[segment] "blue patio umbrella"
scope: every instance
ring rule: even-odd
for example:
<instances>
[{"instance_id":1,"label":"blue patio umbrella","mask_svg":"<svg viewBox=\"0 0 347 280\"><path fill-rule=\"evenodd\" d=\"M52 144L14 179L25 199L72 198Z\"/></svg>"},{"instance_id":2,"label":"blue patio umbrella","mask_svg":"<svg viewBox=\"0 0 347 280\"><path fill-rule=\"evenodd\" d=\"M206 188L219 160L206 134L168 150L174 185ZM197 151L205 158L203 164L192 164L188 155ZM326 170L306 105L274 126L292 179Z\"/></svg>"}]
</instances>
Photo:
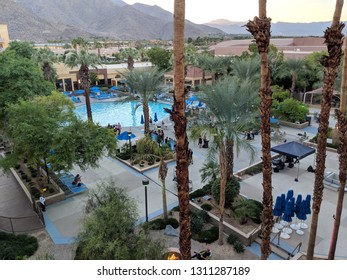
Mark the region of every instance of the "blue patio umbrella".
<instances>
[{"instance_id":1,"label":"blue patio umbrella","mask_svg":"<svg viewBox=\"0 0 347 280\"><path fill-rule=\"evenodd\" d=\"M119 88L117 86L113 86L109 89L112 90L118 90Z\"/></svg>"},{"instance_id":2,"label":"blue patio umbrella","mask_svg":"<svg viewBox=\"0 0 347 280\"><path fill-rule=\"evenodd\" d=\"M310 201L311 203L311 195L309 194L308 193L305 200L306 202L305 208L306 210L306 214L311 214Z\"/></svg>"},{"instance_id":3,"label":"blue patio umbrella","mask_svg":"<svg viewBox=\"0 0 347 280\"><path fill-rule=\"evenodd\" d=\"M294 191L291 189L290 188L287 192L286 201L290 200L294 195Z\"/></svg>"},{"instance_id":4,"label":"blue patio umbrella","mask_svg":"<svg viewBox=\"0 0 347 280\"><path fill-rule=\"evenodd\" d=\"M302 203L302 195L300 194L298 194L295 204L294 209L294 211L296 215L297 217L299 212L300 212L300 208Z\"/></svg>"},{"instance_id":5,"label":"blue patio umbrella","mask_svg":"<svg viewBox=\"0 0 347 280\"><path fill-rule=\"evenodd\" d=\"M273 211L273 215L278 217L282 215L283 213L281 202L281 196L277 196Z\"/></svg>"},{"instance_id":6,"label":"blue patio umbrella","mask_svg":"<svg viewBox=\"0 0 347 280\"><path fill-rule=\"evenodd\" d=\"M117 136L117 139L120 140L129 140L128 131L125 131L123 132ZM137 137L136 136L136 135L132 133L131 132L130 139Z\"/></svg>"},{"instance_id":7,"label":"blue patio umbrella","mask_svg":"<svg viewBox=\"0 0 347 280\"><path fill-rule=\"evenodd\" d=\"M302 221L306 220L307 218L306 212L307 202L306 200L303 200L301 204L300 203L299 211L297 215L297 218Z\"/></svg>"},{"instance_id":8,"label":"blue patio umbrella","mask_svg":"<svg viewBox=\"0 0 347 280\"><path fill-rule=\"evenodd\" d=\"M142 114L141 117L141 124L144 124L144 118Z\"/></svg>"},{"instance_id":9,"label":"blue patio umbrella","mask_svg":"<svg viewBox=\"0 0 347 280\"><path fill-rule=\"evenodd\" d=\"M156 122L158 121L157 113L155 112L153 121Z\"/></svg>"},{"instance_id":10,"label":"blue patio umbrella","mask_svg":"<svg viewBox=\"0 0 347 280\"><path fill-rule=\"evenodd\" d=\"M287 200L285 210L282 216L282 220L286 222L286 224L281 233L280 237L286 239L290 238L289 234L293 231L289 228L287 226L291 221L292 223L292 213L294 212L293 208L294 202L294 198L290 198L292 199Z\"/></svg>"},{"instance_id":11,"label":"blue patio umbrella","mask_svg":"<svg viewBox=\"0 0 347 280\"><path fill-rule=\"evenodd\" d=\"M97 87L92 87L94 88L90 88L91 92L98 93L99 92L103 92Z\"/></svg>"},{"instance_id":12,"label":"blue patio umbrella","mask_svg":"<svg viewBox=\"0 0 347 280\"><path fill-rule=\"evenodd\" d=\"M199 99L195 96L191 96L188 100L189 101L196 101Z\"/></svg>"}]
</instances>

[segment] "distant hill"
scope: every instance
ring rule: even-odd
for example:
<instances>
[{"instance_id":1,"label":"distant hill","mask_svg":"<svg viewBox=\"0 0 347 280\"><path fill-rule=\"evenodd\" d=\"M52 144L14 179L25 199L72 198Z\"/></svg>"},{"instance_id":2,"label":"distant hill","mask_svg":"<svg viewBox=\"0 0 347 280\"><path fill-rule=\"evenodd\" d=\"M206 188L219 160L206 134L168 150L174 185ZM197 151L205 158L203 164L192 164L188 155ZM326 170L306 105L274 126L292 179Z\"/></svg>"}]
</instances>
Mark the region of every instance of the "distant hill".
<instances>
[{"instance_id":1,"label":"distant hill","mask_svg":"<svg viewBox=\"0 0 347 280\"><path fill-rule=\"evenodd\" d=\"M150 6L137 3L133 5L129 5L120 0L11 0L0 0L0 21L8 24L10 38L15 39L37 41L44 41L56 39L71 39L79 36L88 38L95 37L107 37L117 39L130 40L153 39L163 39L167 40L173 38L173 14L157 6ZM210 26L193 23L187 20L186 25L185 36L195 38L199 36L207 36L211 34L225 34L221 30Z\"/></svg>"},{"instance_id":2,"label":"distant hill","mask_svg":"<svg viewBox=\"0 0 347 280\"><path fill-rule=\"evenodd\" d=\"M88 37L92 35L89 32L73 27L62 24L58 25L48 22L28 11L17 2L6 0L0 0L0 22L8 24L9 33L11 39L17 39L29 41L39 41L56 40L62 38L70 39L79 36Z\"/></svg>"},{"instance_id":3,"label":"distant hill","mask_svg":"<svg viewBox=\"0 0 347 280\"><path fill-rule=\"evenodd\" d=\"M272 23L271 28L271 32L272 36L323 36L324 32L331 24L331 22L320 22L300 23L296 23L278 22L276 23ZM248 22L234 22L223 19L217 19L219 20L212 21L204 24L206 25L217 28L229 34L244 34L251 35L247 31L244 25Z\"/></svg>"}]
</instances>

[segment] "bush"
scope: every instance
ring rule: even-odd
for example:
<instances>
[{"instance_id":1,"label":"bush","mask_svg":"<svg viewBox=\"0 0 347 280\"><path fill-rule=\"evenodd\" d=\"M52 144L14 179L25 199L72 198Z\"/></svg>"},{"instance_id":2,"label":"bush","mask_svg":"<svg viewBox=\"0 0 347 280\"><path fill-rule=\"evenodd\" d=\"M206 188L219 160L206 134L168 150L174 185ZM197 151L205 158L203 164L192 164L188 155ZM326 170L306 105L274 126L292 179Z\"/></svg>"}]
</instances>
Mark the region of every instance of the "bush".
<instances>
[{"instance_id":1,"label":"bush","mask_svg":"<svg viewBox=\"0 0 347 280\"><path fill-rule=\"evenodd\" d=\"M193 233L197 233L201 231L204 225L204 222L202 218L195 213L193 211L190 216L191 230Z\"/></svg>"},{"instance_id":2,"label":"bush","mask_svg":"<svg viewBox=\"0 0 347 280\"><path fill-rule=\"evenodd\" d=\"M201 205L201 208L206 211L210 211L212 208L213 207L209 204L205 203Z\"/></svg>"},{"instance_id":3,"label":"bush","mask_svg":"<svg viewBox=\"0 0 347 280\"><path fill-rule=\"evenodd\" d=\"M306 117L309 112L309 110L307 106L303 103L299 101L292 98L289 98L280 103L279 104L276 111L276 116L281 119L286 121L293 122L298 122L305 121Z\"/></svg>"},{"instance_id":4,"label":"bush","mask_svg":"<svg viewBox=\"0 0 347 280\"><path fill-rule=\"evenodd\" d=\"M236 244L234 243L240 240L238 238L236 235L232 234L230 234L227 239L227 242L232 245Z\"/></svg>"},{"instance_id":5,"label":"bush","mask_svg":"<svg viewBox=\"0 0 347 280\"><path fill-rule=\"evenodd\" d=\"M233 180L228 180L225 192L225 205L224 205L227 209L231 207L234 200L239 194L240 190L240 184L236 179L236 178L231 179ZM213 182L212 183L212 194L217 203L219 204L220 192L220 179L218 179Z\"/></svg>"},{"instance_id":6,"label":"bush","mask_svg":"<svg viewBox=\"0 0 347 280\"><path fill-rule=\"evenodd\" d=\"M243 253L245 251L245 247L244 246L240 241L236 241L233 245L233 247L236 253Z\"/></svg>"},{"instance_id":7,"label":"bush","mask_svg":"<svg viewBox=\"0 0 347 280\"><path fill-rule=\"evenodd\" d=\"M258 208L260 207L258 203L257 204L255 200L245 198L241 196L239 196L235 201L233 205L235 217L236 217L240 224L244 224L247 223L248 219L249 218L253 220L260 220L261 210Z\"/></svg>"},{"instance_id":8,"label":"bush","mask_svg":"<svg viewBox=\"0 0 347 280\"><path fill-rule=\"evenodd\" d=\"M5 260L11 260L22 259L27 258L33 255L38 248L38 240L34 237L23 234L15 235L15 234L0 232L0 259Z\"/></svg>"},{"instance_id":9,"label":"bush","mask_svg":"<svg viewBox=\"0 0 347 280\"><path fill-rule=\"evenodd\" d=\"M178 228L179 224L179 222L174 218L170 218L166 220L160 218L158 219L157 219L150 221L144 225L145 230L146 229L155 230L159 230L166 229L164 228L168 225L170 225L174 228Z\"/></svg>"},{"instance_id":10,"label":"bush","mask_svg":"<svg viewBox=\"0 0 347 280\"><path fill-rule=\"evenodd\" d=\"M199 197L201 197L207 194L205 192L203 189L198 189L193 192L189 194L189 198L192 199Z\"/></svg>"},{"instance_id":11,"label":"bush","mask_svg":"<svg viewBox=\"0 0 347 280\"><path fill-rule=\"evenodd\" d=\"M217 240L218 240L219 235L219 231L218 227L214 226L207 230L201 231L197 234L193 234L192 237L195 240L199 242L208 243L212 243Z\"/></svg>"},{"instance_id":12,"label":"bush","mask_svg":"<svg viewBox=\"0 0 347 280\"><path fill-rule=\"evenodd\" d=\"M38 188L34 186L30 188L31 193L35 198L39 198L41 194Z\"/></svg>"}]
</instances>

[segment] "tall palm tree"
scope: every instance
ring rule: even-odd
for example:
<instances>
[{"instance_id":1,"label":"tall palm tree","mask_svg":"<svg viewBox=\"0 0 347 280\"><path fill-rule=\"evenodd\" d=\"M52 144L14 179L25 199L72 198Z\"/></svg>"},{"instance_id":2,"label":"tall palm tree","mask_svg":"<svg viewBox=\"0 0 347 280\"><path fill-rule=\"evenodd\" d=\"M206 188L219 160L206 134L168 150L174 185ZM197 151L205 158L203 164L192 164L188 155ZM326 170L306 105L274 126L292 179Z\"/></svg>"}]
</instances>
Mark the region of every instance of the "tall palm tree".
<instances>
[{"instance_id":1,"label":"tall palm tree","mask_svg":"<svg viewBox=\"0 0 347 280\"><path fill-rule=\"evenodd\" d=\"M101 49L103 46L103 45L100 41L94 40L93 45L94 48L97 49L98 56L100 59L101 55Z\"/></svg>"},{"instance_id":2,"label":"tall palm tree","mask_svg":"<svg viewBox=\"0 0 347 280\"><path fill-rule=\"evenodd\" d=\"M174 0L174 40L173 45L174 57L174 61L173 65L174 69L174 101L171 116L174 122L176 145L176 173L178 189L179 210L179 222L180 226L179 241L179 246L182 259L187 260L191 259L191 240L190 219L189 196L189 173L188 169L189 165L188 150L188 142L186 130L187 126L187 119L185 115L185 93L184 84L185 78L184 37L185 15L185 0Z\"/></svg>"},{"instance_id":3,"label":"tall palm tree","mask_svg":"<svg viewBox=\"0 0 347 280\"><path fill-rule=\"evenodd\" d=\"M259 0L259 17L255 17L253 21L249 21L246 26L248 31L252 34L255 39L260 57L261 63L261 67L260 71L261 75L261 84L259 92L260 100L261 133L262 145L263 175L263 197L262 201L263 205L262 218L262 235L261 254L260 258L263 260L267 259L271 252L270 239L273 223L273 216L272 209L273 205L272 186L272 166L270 148L271 150L270 127L270 111L272 99L272 95L268 57L270 36L271 20L266 15L266 0Z\"/></svg>"},{"instance_id":4,"label":"tall palm tree","mask_svg":"<svg viewBox=\"0 0 347 280\"><path fill-rule=\"evenodd\" d=\"M79 78L81 82L81 85L84 90L88 120L91 122L93 122L91 106L90 101L90 86L89 67L97 68L97 66L100 62L99 58L95 54L91 54L85 49L81 49L78 53L75 49L67 54L65 60L65 64L72 68L78 66L80 67L78 72Z\"/></svg>"},{"instance_id":5,"label":"tall palm tree","mask_svg":"<svg viewBox=\"0 0 347 280\"><path fill-rule=\"evenodd\" d=\"M241 133L255 117L256 113L250 101L254 100L255 90L251 89L247 86L248 81L242 81L236 78L227 77L223 79L218 80L215 86L206 87L204 91L209 93L201 95L201 99L206 105L206 109L213 122L209 123L198 120L192 129L192 138L196 139L202 134L207 133L214 136L214 144L219 152L220 184L219 213L220 211L219 232L219 244L223 245L224 227L223 223L224 215L225 192L227 180L232 178L233 173L234 153L233 151L235 146L237 155L241 148L249 151L253 160L255 152L250 143L245 140L241 137ZM228 175L227 167L231 170ZM231 146L226 146L227 142Z\"/></svg>"},{"instance_id":6,"label":"tall palm tree","mask_svg":"<svg viewBox=\"0 0 347 280\"><path fill-rule=\"evenodd\" d=\"M294 97L294 95L298 80L299 76L303 74L305 71L305 61L302 59L295 59L292 58L285 60L281 67L279 76L283 77L290 76L291 80L291 90L290 88L291 93L291 97Z\"/></svg>"},{"instance_id":7,"label":"tall palm tree","mask_svg":"<svg viewBox=\"0 0 347 280\"><path fill-rule=\"evenodd\" d=\"M123 74L128 86L130 87L133 92L137 92L140 96L143 109L144 121L144 130L145 134L149 134L150 131L149 126L150 122L149 107L148 103L150 99L152 99L157 91L163 83L163 73L156 68L152 68L148 70L146 69L135 69L132 71L128 70Z\"/></svg>"},{"instance_id":8,"label":"tall palm tree","mask_svg":"<svg viewBox=\"0 0 347 280\"><path fill-rule=\"evenodd\" d=\"M340 108L338 112L336 112L338 122L337 122L340 141L339 151L339 176L340 184L338 192L338 198L336 208L334 224L332 236L328 257L328 259L334 259L338 237L338 234L340 226L344 197L346 181L347 161L347 142L346 133L347 129L346 112L347 76L347 37L345 37L344 59L343 60L342 76L340 98Z\"/></svg>"},{"instance_id":9,"label":"tall palm tree","mask_svg":"<svg viewBox=\"0 0 347 280\"><path fill-rule=\"evenodd\" d=\"M329 118L334 84L341 59L343 38L342 30L344 26L340 21L343 4L344 0L337 0L336 3L332 24L324 33L325 43L327 44L328 52L328 56L325 56L321 62L324 67L324 81L321 105L320 119L318 131L316 165L312 210L312 216L307 253L307 259L312 260L313 258L318 224L318 220L323 194L324 184L323 186L326 154L326 146L329 124Z\"/></svg>"},{"instance_id":10,"label":"tall palm tree","mask_svg":"<svg viewBox=\"0 0 347 280\"><path fill-rule=\"evenodd\" d=\"M162 193L163 211L163 217L165 220L168 219L167 205L166 194L166 186L165 181L167 176L168 170L167 164L165 162L163 158L164 157L161 157L159 166L158 175L159 179L161 180L162 186Z\"/></svg>"},{"instance_id":11,"label":"tall palm tree","mask_svg":"<svg viewBox=\"0 0 347 280\"><path fill-rule=\"evenodd\" d=\"M57 62L58 61L57 57L50 49L46 48L42 48L35 52L34 56L42 70L44 75L44 78L46 81L55 82L57 75L56 71L53 65L53 63Z\"/></svg>"}]
</instances>

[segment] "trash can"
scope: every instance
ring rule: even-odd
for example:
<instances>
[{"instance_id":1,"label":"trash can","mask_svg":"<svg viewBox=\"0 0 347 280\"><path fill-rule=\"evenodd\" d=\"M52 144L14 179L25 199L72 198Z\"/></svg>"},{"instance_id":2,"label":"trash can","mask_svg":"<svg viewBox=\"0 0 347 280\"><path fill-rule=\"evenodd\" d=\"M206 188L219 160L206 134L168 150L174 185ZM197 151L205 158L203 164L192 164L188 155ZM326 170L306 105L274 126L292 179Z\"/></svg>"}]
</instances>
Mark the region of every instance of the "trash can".
<instances>
[{"instance_id":1,"label":"trash can","mask_svg":"<svg viewBox=\"0 0 347 280\"><path fill-rule=\"evenodd\" d=\"M310 116L306 116L306 122L308 122L309 127L311 125L311 121L312 117Z\"/></svg>"}]
</instances>

